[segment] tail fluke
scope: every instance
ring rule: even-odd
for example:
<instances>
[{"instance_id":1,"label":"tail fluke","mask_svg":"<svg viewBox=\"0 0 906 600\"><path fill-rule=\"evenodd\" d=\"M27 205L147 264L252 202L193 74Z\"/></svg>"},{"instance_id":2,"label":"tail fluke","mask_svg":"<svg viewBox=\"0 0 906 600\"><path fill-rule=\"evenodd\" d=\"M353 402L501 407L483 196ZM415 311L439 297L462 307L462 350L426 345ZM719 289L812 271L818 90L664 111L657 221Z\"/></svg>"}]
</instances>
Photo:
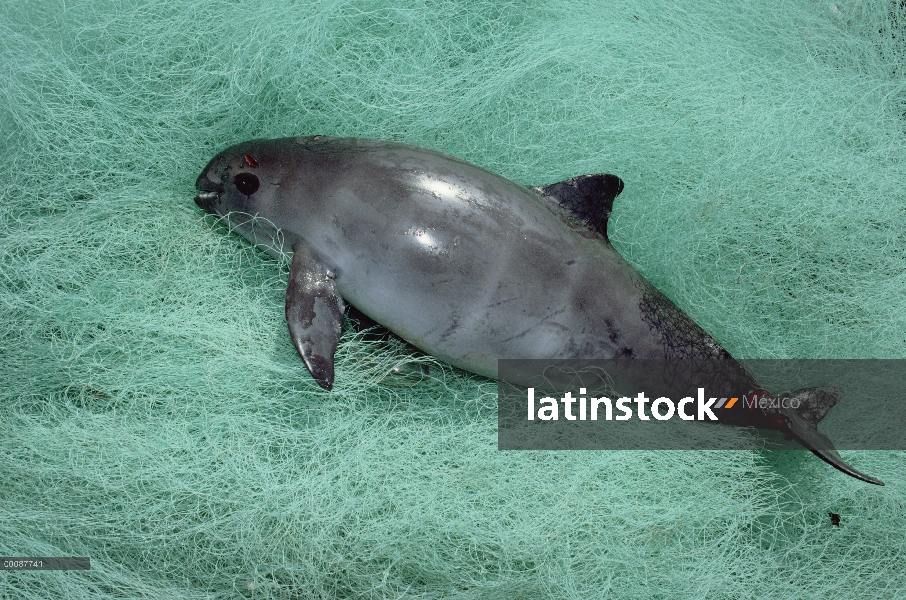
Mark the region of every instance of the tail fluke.
<instances>
[{"instance_id":1,"label":"tail fluke","mask_svg":"<svg viewBox=\"0 0 906 600\"><path fill-rule=\"evenodd\" d=\"M834 404L842 397L842 392L833 386L800 389L792 395L792 399L799 400L797 409L779 407L779 417L783 422L778 424L778 428L786 435L795 439L820 458L837 469L851 476L871 484L884 486L883 482L860 472L846 463L839 454L830 439L816 428L817 424Z\"/></svg>"}]
</instances>

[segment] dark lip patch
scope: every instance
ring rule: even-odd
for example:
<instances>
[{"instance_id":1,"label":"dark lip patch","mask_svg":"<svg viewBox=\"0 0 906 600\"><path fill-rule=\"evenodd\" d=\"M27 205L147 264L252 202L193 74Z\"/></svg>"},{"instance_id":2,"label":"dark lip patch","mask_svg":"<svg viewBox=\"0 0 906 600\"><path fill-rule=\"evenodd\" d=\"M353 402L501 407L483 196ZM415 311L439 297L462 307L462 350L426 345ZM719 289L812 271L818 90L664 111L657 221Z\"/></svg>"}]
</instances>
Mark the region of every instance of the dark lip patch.
<instances>
[{"instance_id":1,"label":"dark lip patch","mask_svg":"<svg viewBox=\"0 0 906 600\"><path fill-rule=\"evenodd\" d=\"M195 196L194 201L199 207L208 212L213 212L214 204L220 199L220 193L213 191L209 191Z\"/></svg>"}]
</instances>

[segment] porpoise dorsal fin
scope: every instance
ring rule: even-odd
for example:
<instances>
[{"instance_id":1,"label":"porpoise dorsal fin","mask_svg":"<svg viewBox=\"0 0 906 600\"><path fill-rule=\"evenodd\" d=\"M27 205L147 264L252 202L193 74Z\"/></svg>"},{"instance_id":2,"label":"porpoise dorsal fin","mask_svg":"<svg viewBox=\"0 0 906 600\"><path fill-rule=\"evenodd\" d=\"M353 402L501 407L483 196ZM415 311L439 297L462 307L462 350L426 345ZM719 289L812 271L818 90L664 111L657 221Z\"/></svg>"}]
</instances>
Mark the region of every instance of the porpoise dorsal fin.
<instances>
[{"instance_id":1,"label":"porpoise dorsal fin","mask_svg":"<svg viewBox=\"0 0 906 600\"><path fill-rule=\"evenodd\" d=\"M300 243L293 246L294 254L291 265L286 293L286 320L293 343L313 377L324 390L331 390L334 379L334 356L341 333L345 305L343 299L338 292L335 282L328 269L322 264L305 244Z\"/></svg>"},{"instance_id":2,"label":"porpoise dorsal fin","mask_svg":"<svg viewBox=\"0 0 906 600\"><path fill-rule=\"evenodd\" d=\"M607 234L607 223L612 210L614 200L621 192L624 186L623 182L619 177L609 174L591 174L577 177L545 186L532 187L535 191L554 200L562 207L585 222L592 230L600 234L609 241Z\"/></svg>"}]
</instances>

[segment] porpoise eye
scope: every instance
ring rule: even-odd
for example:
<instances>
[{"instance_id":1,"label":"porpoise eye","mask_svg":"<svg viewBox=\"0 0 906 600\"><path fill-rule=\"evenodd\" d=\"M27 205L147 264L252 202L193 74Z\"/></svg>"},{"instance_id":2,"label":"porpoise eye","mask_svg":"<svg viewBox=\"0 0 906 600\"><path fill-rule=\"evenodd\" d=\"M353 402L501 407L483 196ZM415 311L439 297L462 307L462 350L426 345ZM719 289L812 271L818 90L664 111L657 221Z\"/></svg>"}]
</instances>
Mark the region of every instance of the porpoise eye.
<instances>
[{"instance_id":1,"label":"porpoise eye","mask_svg":"<svg viewBox=\"0 0 906 600\"><path fill-rule=\"evenodd\" d=\"M249 173L239 173L234 178L234 182L238 190L242 193L249 196L255 193L260 185L259 178L253 174Z\"/></svg>"}]
</instances>

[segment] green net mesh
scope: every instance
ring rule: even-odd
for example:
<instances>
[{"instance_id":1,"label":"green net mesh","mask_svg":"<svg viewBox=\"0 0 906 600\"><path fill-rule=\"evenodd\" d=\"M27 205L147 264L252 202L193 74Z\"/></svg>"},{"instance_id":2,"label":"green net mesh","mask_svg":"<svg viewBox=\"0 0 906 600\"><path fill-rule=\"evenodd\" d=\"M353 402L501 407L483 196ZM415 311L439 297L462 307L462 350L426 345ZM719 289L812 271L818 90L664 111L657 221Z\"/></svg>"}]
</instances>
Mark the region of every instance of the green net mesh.
<instances>
[{"instance_id":1,"label":"green net mesh","mask_svg":"<svg viewBox=\"0 0 906 600\"><path fill-rule=\"evenodd\" d=\"M847 478L805 452L497 452L496 387L427 358L432 377L416 386L386 376L410 351L400 342L375 343L347 331L340 346L335 391L325 394L314 384L291 345L282 316L286 269L202 215L192 202L195 176L216 151L244 139L315 133L396 139L445 151L524 183L546 184L584 173L611 171L627 182L610 224L611 239L633 264L738 358L903 357L906 339L906 10L898 1L662 3L557 2L546 8L477 0L386 3L357 0L306 2L5 1L0 9L0 377L0 555L92 557L91 572L0 572L0 596L20 598L288 598L893 597L904 592L905 469L902 452L845 453L889 485L878 489ZM719 435L750 437L746 431L723 428ZM827 512L842 514L840 527L831 526Z\"/></svg>"}]
</instances>

